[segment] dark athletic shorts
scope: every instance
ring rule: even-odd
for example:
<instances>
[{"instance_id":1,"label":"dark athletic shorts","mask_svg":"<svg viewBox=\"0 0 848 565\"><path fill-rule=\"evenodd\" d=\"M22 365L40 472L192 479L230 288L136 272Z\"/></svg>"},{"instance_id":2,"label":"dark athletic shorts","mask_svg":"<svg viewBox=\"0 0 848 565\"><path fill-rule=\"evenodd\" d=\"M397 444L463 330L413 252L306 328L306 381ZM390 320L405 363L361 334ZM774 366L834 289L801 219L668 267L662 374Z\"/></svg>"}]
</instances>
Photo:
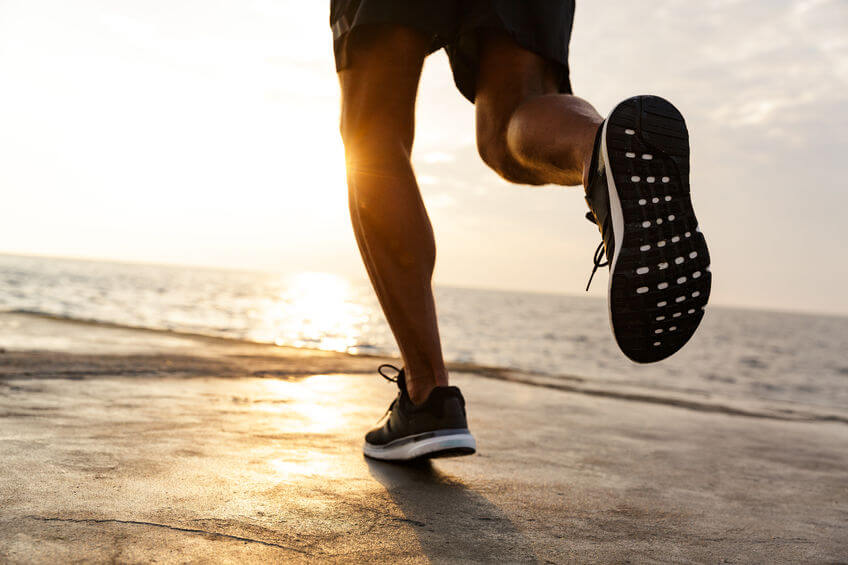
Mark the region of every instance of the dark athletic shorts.
<instances>
[{"instance_id":1,"label":"dark athletic shorts","mask_svg":"<svg viewBox=\"0 0 848 565\"><path fill-rule=\"evenodd\" d=\"M551 61L559 72L559 90L564 93L572 93L569 77L568 49L574 14L575 0L331 0L330 23L333 31L336 68L338 72L349 65L348 34L359 26L371 24L396 24L418 29L432 38L430 53L444 47L448 55L456 86L464 96L473 102L475 98L476 82L479 67L478 44L478 31L482 29L497 29L505 31L521 46Z\"/></svg>"}]
</instances>

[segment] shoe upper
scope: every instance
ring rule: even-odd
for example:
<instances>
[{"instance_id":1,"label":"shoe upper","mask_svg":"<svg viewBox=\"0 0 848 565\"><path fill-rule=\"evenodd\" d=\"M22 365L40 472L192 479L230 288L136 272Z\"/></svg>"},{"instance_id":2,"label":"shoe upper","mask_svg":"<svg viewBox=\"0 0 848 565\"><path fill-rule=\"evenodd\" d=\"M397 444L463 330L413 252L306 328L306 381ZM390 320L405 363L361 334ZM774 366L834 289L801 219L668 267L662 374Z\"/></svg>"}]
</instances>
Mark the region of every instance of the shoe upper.
<instances>
[{"instance_id":1,"label":"shoe upper","mask_svg":"<svg viewBox=\"0 0 848 565\"><path fill-rule=\"evenodd\" d=\"M412 404L406 388L405 373L401 368L396 378L399 392L383 419L383 423L366 434L366 442L373 445L385 445L395 440L418 434L443 430L467 429L467 422L464 399L459 389L453 386L442 386L434 388L426 400L418 405ZM390 379L381 373L385 378Z\"/></svg>"},{"instance_id":2,"label":"shoe upper","mask_svg":"<svg viewBox=\"0 0 848 565\"><path fill-rule=\"evenodd\" d=\"M615 239L613 234L610 204L605 164L601 147L602 141L603 123L598 129L596 136L586 192L585 199L591 211L586 214L587 219L597 224L602 236L602 242L596 251L594 261L595 265L589 280L589 285L598 267L605 266L609 263L602 263L603 252L604 250L608 261L614 256Z\"/></svg>"}]
</instances>

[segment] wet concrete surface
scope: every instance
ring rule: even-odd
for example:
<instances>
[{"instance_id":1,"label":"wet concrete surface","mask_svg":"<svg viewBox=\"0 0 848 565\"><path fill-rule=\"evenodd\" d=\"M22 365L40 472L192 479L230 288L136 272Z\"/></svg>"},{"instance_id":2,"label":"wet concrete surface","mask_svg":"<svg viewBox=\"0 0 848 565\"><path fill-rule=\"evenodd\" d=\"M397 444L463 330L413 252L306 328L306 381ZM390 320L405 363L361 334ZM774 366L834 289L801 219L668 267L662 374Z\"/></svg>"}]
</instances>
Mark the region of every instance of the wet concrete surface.
<instances>
[{"instance_id":1,"label":"wet concrete surface","mask_svg":"<svg viewBox=\"0 0 848 565\"><path fill-rule=\"evenodd\" d=\"M360 451L363 432L380 417L396 391L371 371L378 360L268 348L107 327L85 328L63 322L0 315L0 414L0 562L244 562L248 561L535 562L840 562L848 559L848 426L840 422L808 422L744 416L563 391L463 373L453 375L467 398L471 427L478 439L479 455L412 465L395 465L365 460ZM20 351L21 344L39 342L41 351Z\"/></svg>"}]
</instances>

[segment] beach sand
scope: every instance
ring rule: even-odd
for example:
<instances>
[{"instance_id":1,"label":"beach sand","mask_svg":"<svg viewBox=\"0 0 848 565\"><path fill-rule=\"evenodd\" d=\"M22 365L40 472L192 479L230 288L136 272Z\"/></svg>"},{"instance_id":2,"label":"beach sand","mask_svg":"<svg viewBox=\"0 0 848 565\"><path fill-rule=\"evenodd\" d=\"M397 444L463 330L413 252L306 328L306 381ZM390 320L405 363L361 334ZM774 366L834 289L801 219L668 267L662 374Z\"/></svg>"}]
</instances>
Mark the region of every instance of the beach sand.
<instances>
[{"instance_id":1,"label":"beach sand","mask_svg":"<svg viewBox=\"0 0 848 565\"><path fill-rule=\"evenodd\" d=\"M623 391L593 389L578 379L557 381L510 371L458 366L451 373L466 397L478 455L409 466L367 461L361 454L362 435L384 411L397 390L374 373L380 358L282 348L214 338L65 321L24 314L0 315L0 562L242 562L246 561L539 562L831 562L848 561L848 423L804 414L667 396L650 398Z\"/></svg>"}]
</instances>

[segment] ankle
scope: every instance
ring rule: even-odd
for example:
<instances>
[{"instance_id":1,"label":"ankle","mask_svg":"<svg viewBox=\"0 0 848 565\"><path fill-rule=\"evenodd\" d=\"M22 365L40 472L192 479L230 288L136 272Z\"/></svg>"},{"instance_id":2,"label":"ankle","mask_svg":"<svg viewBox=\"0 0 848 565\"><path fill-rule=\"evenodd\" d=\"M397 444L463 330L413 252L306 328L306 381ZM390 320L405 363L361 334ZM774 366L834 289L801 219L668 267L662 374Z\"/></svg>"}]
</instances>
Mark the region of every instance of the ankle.
<instances>
[{"instance_id":1,"label":"ankle","mask_svg":"<svg viewBox=\"0 0 848 565\"><path fill-rule=\"evenodd\" d=\"M410 400L412 404L417 406L423 404L429 397L431 392L435 389L435 385L426 389L416 390L414 394L410 391L408 391Z\"/></svg>"},{"instance_id":2,"label":"ankle","mask_svg":"<svg viewBox=\"0 0 848 565\"><path fill-rule=\"evenodd\" d=\"M439 386L448 386L448 377L446 372L437 376L430 373L427 378L419 378L407 373L406 376L406 383L407 393L411 401L415 405L419 405L423 403L427 400L434 389Z\"/></svg>"}]
</instances>

